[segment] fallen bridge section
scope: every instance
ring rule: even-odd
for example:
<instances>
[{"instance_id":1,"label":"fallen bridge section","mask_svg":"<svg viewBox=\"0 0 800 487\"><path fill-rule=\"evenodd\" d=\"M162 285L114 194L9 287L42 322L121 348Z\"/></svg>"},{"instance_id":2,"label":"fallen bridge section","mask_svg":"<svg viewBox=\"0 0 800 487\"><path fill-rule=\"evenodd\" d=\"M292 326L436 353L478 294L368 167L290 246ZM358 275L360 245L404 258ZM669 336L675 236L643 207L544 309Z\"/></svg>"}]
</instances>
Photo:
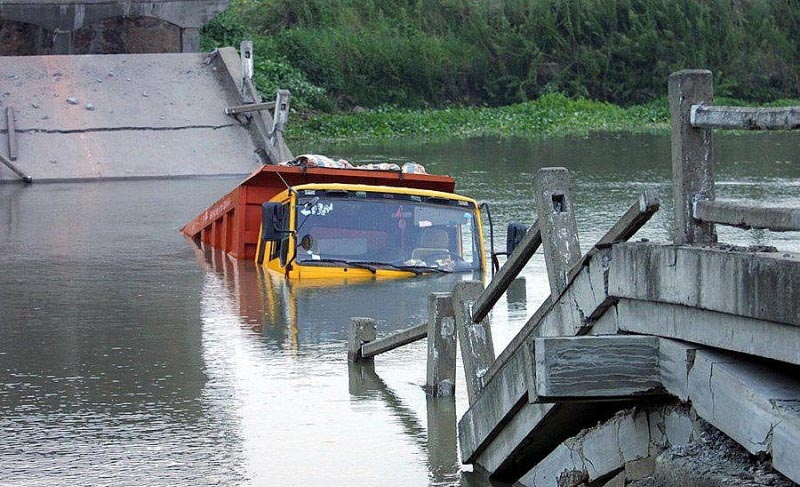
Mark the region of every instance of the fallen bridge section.
<instances>
[{"instance_id":1,"label":"fallen bridge section","mask_svg":"<svg viewBox=\"0 0 800 487\"><path fill-rule=\"evenodd\" d=\"M210 54L165 54L2 57L3 89L0 95L0 153L14 159L14 166L34 181L193 176L248 174L270 160L263 134L254 134L246 119L225 115L225 108L242 104L242 64L234 48L225 48ZM3 164L0 168L0 182L21 179Z\"/></svg>"},{"instance_id":2,"label":"fallen bridge section","mask_svg":"<svg viewBox=\"0 0 800 487\"><path fill-rule=\"evenodd\" d=\"M721 246L703 248L652 244L622 244L614 247L609 282L609 292L619 300L617 307L620 331L663 336L800 365L800 301L796 298L800 293L800 255L792 252L760 252L734 251Z\"/></svg>"},{"instance_id":3,"label":"fallen bridge section","mask_svg":"<svg viewBox=\"0 0 800 487\"><path fill-rule=\"evenodd\" d=\"M669 446L683 445L692 440L697 431L696 418L700 417L733 439L754 455L772 455L772 466L795 481L800 474L793 456L800 437L800 386L791 369L778 370L757 359L714 350L694 344L650 336L616 335L599 337L562 337L537 339L537 351L543 352L537 359L534 372L543 388L539 400L580 403L600 396L642 398L644 394L656 391L674 396L684 407L646 406L619 413L611 420L582 432L564 441L520 479L520 484L532 487L555 486L567 475L593 482L625 471L627 480L636 480L629 468L631 463L648 466L649 475L654 472L657 456ZM580 371L605 371L605 378L598 380L585 379ZM623 363L620 356L634 352L638 360ZM575 377L587 383L590 387L575 387ZM623 380L615 381L610 378L621 376ZM543 398L551 392L557 397Z\"/></svg>"},{"instance_id":4,"label":"fallen bridge section","mask_svg":"<svg viewBox=\"0 0 800 487\"><path fill-rule=\"evenodd\" d=\"M797 365L799 336L797 303L800 256L790 252L752 252L711 247L676 246L648 243L619 243L593 254L560 296L551 298L540 308L485 375L483 389L459 423L460 441L465 460L478 464L500 480L514 481L552 454L560 444L592 424L609 418L626 401L637 401L652 395L670 394L692 403L700 416L751 450L780 452L786 443L767 444L765 438L773 426L789 428L781 435L791 439L800 432L787 417L789 406L765 412L764 426L754 433L747 417L755 417L755 411L733 417L733 410L751 411L751 404L765 409L776 400L792 405L800 395L787 396L764 391L757 383L783 384L781 391L799 387L778 374L766 375L749 371L758 367L739 357L702 362L699 358L725 350ZM752 377L746 384L723 382L716 389L730 395L728 402L715 401L722 392L708 393L709 380L721 380L723 367L730 369L730 379ZM664 339L692 341L691 352L665 354ZM794 475L789 462L774 464L786 476ZM590 338L586 333L608 335ZM704 362L707 376L700 375ZM753 392L736 395L736 390Z\"/></svg>"},{"instance_id":5,"label":"fallen bridge section","mask_svg":"<svg viewBox=\"0 0 800 487\"><path fill-rule=\"evenodd\" d=\"M673 194L673 243L625 242L648 217L647 204L631 207L616 226L591 251L576 261L573 251L578 249L574 226L565 224L573 206L566 186L545 192L535 185L540 217L527 240L525 256L536 250L533 244L542 239L550 283L552 293L477 382L480 388L458 425L463 461L481 466L493 479L533 486L624 485L638 475L628 476L629 466L637 471L646 464L652 474L657 454L675 438L665 443L647 427L658 421L652 407L677 400L690 409L680 423L700 418L734 440L751 454L770 456L773 467L794 482L800 481L795 449L800 439L800 354L800 253L761 246L746 248L717 243L716 224L788 232L798 230L798 208L768 206L760 202L716 201L714 180L713 137L709 127L796 129L796 108L778 110L713 108L712 73L704 70L687 70L671 75L669 87L672 124ZM499 282L490 284L476 309L484 317L503 289ZM646 422L635 414L618 414L633 407L646 409ZM722 115L726 122L712 121L702 114ZM514 261L507 274L525 264ZM546 181L558 173L550 169Z\"/></svg>"}]
</instances>

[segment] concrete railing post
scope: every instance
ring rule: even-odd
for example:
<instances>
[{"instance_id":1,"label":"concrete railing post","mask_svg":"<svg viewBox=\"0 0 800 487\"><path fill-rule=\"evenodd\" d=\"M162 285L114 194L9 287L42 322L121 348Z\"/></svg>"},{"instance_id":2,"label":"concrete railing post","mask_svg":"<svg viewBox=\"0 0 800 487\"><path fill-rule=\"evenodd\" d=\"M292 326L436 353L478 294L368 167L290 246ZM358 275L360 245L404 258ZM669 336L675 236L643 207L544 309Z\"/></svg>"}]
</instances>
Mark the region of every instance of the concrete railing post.
<instances>
[{"instance_id":1,"label":"concrete railing post","mask_svg":"<svg viewBox=\"0 0 800 487\"><path fill-rule=\"evenodd\" d=\"M364 343L370 342L375 340L377 335L376 326L376 320L371 318L359 317L351 317L348 333L348 360L352 362L358 362L364 360L372 360L362 358L361 353L361 348Z\"/></svg>"},{"instance_id":2,"label":"concrete railing post","mask_svg":"<svg viewBox=\"0 0 800 487\"><path fill-rule=\"evenodd\" d=\"M451 293L431 293L428 300L429 312L427 343L428 350L427 363L426 391L433 396L453 396L455 389L456 357L456 339L455 320Z\"/></svg>"},{"instance_id":3,"label":"concrete railing post","mask_svg":"<svg viewBox=\"0 0 800 487\"><path fill-rule=\"evenodd\" d=\"M272 132L275 134L282 134L285 130L288 123L288 119L291 96L290 91L284 89L280 89L277 91L274 111Z\"/></svg>"},{"instance_id":4,"label":"concrete railing post","mask_svg":"<svg viewBox=\"0 0 800 487\"><path fill-rule=\"evenodd\" d=\"M712 73L707 70L684 70L672 74L669 78L668 90L671 116L671 132L674 210L673 240L675 244L704 244L717 242L714 224L696 221L693 217L694 203L704 200L714 200L713 133L711 129L693 128L690 119L692 105L713 104L713 82Z\"/></svg>"},{"instance_id":5,"label":"concrete railing post","mask_svg":"<svg viewBox=\"0 0 800 487\"><path fill-rule=\"evenodd\" d=\"M252 80L254 73L253 42L248 40L240 42L240 52L242 76L242 94L244 98L247 94L247 89L248 81Z\"/></svg>"},{"instance_id":6,"label":"concrete railing post","mask_svg":"<svg viewBox=\"0 0 800 487\"><path fill-rule=\"evenodd\" d=\"M192 27L181 28L180 35L181 33L181 51L184 53L193 53L200 52L200 37L199 28Z\"/></svg>"},{"instance_id":7,"label":"concrete railing post","mask_svg":"<svg viewBox=\"0 0 800 487\"><path fill-rule=\"evenodd\" d=\"M72 54L73 46L73 31L56 28L53 32L52 52L49 54L62 55L68 55Z\"/></svg>"},{"instance_id":8,"label":"concrete railing post","mask_svg":"<svg viewBox=\"0 0 800 487\"><path fill-rule=\"evenodd\" d=\"M581 254L570 184L569 171L565 168L554 167L540 169L534 181L536 199L538 206L538 220L542 236L542 243L552 296L558 297L568 284L568 274L570 270L581 257Z\"/></svg>"},{"instance_id":9,"label":"concrete railing post","mask_svg":"<svg viewBox=\"0 0 800 487\"><path fill-rule=\"evenodd\" d=\"M473 308L477 299L483 290L483 283L476 281L462 281L455 285L452 295L458 342L459 342L465 373L468 400L470 404L474 402L483 386L482 378L491 365L495 360L495 356L489 318L487 317L477 323L473 322Z\"/></svg>"},{"instance_id":10,"label":"concrete railing post","mask_svg":"<svg viewBox=\"0 0 800 487\"><path fill-rule=\"evenodd\" d=\"M291 96L290 91L282 89L278 89L276 97L273 120L273 126L270 135L270 141L276 152L279 161L286 161L292 159L292 154L289 150L285 142L283 135L286 129L288 122L290 104Z\"/></svg>"}]
</instances>

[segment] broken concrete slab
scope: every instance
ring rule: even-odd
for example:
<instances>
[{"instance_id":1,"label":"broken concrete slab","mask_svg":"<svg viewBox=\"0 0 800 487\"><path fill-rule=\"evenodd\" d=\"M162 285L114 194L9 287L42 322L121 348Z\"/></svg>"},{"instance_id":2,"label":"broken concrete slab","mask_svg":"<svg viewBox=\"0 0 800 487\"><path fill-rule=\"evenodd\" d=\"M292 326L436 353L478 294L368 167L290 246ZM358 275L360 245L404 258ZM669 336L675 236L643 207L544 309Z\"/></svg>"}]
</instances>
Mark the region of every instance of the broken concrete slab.
<instances>
[{"instance_id":1,"label":"broken concrete slab","mask_svg":"<svg viewBox=\"0 0 800 487\"><path fill-rule=\"evenodd\" d=\"M566 477L580 479L587 483L610 477L622 471L631 471L631 481L651 474L655 467L654 455L673 444L683 444L691 440L693 436L686 437L676 430L668 430L663 426L666 418L689 425L691 431L693 420L687 408L673 405L663 405L648 409L630 409L622 411L603 423L583 431L562 443L520 479L519 484L530 487L560 487ZM675 431L676 437L668 436ZM657 429L652 425L660 425Z\"/></svg>"},{"instance_id":2,"label":"broken concrete slab","mask_svg":"<svg viewBox=\"0 0 800 487\"><path fill-rule=\"evenodd\" d=\"M695 352L702 347L685 342L661 338L659 341L659 369L661 384L669 393L675 396L682 401L688 401L688 374L694 364Z\"/></svg>"},{"instance_id":3,"label":"broken concrete slab","mask_svg":"<svg viewBox=\"0 0 800 487\"><path fill-rule=\"evenodd\" d=\"M536 312L501 354L483 378L483 391L459 422L459 440L463 457L468 464L476 461L489 471L497 465L494 452L487 455L488 465L478 460L478 455L493 439L528 398L529 384L533 384L529 367L526 367L526 342L538 336L573 336L591 329L593 318L602 316L602 311L613 303L606 295L610 250L605 248L592 254L590 259L580 267L573 280L559 300L548 299ZM508 448L516 448L511 443L521 440L527 435L513 428L503 436L508 436ZM528 412L540 420L549 408L534 407L523 407ZM610 331L610 326L603 326L602 332Z\"/></svg>"},{"instance_id":4,"label":"broken concrete slab","mask_svg":"<svg viewBox=\"0 0 800 487\"><path fill-rule=\"evenodd\" d=\"M562 337L543 337L534 339L534 351L531 363L535 377L535 393L539 402L554 402L576 400L640 397L644 395L663 394L659 372L659 340L652 336L618 335Z\"/></svg>"},{"instance_id":5,"label":"broken concrete slab","mask_svg":"<svg viewBox=\"0 0 800 487\"><path fill-rule=\"evenodd\" d=\"M800 401L792 401L784 404L780 403L776 405L778 410L783 410L786 414L781 413L782 419L775 427L773 431L772 444L772 463L775 468L796 482L800 483L800 462L798 462L798 453L797 449L800 444Z\"/></svg>"},{"instance_id":6,"label":"broken concrete slab","mask_svg":"<svg viewBox=\"0 0 800 487\"><path fill-rule=\"evenodd\" d=\"M744 360L737 356L704 350L697 352L694 365L689 375L689 398L700 416L735 440L752 454L772 453L775 428L782 424L785 429L779 437L783 439L800 437L800 409L795 405L800 404L800 382L788 372L782 374L763 364ZM800 481L800 477L790 475L792 471L786 472L782 470L780 461L774 466L795 481ZM784 466L793 467L795 462L785 462ZM782 407L788 403L791 407Z\"/></svg>"},{"instance_id":7,"label":"broken concrete slab","mask_svg":"<svg viewBox=\"0 0 800 487\"><path fill-rule=\"evenodd\" d=\"M80 133L58 134L30 133L20 136L21 144L20 157L16 164L21 167L36 181L44 181L186 176L221 175L238 175L246 173L248 168L258 169L262 163L255 151L243 152L242 147L253 147L248 134L240 129L232 126L216 128L201 128L161 130L131 130L108 132L99 135L95 133ZM16 179L9 172L0 167L0 181Z\"/></svg>"},{"instance_id":8,"label":"broken concrete slab","mask_svg":"<svg viewBox=\"0 0 800 487\"><path fill-rule=\"evenodd\" d=\"M630 244L626 243L613 246L613 264L609 278L609 293L615 297L670 303L764 320L800 326L800 300L794 298L800 293L800 254L785 252L750 252L724 247L695 247L642 243Z\"/></svg>"},{"instance_id":9,"label":"broken concrete slab","mask_svg":"<svg viewBox=\"0 0 800 487\"><path fill-rule=\"evenodd\" d=\"M14 108L19 168L36 181L73 179L248 174L266 162L259 154L259 143L237 119L225 115L224 108L241 102L235 73L230 73L220 54L141 54L134 55L34 56L0 57L4 72L13 72L15 76L4 81L0 106ZM0 171L0 181L18 179L3 167ZM6 124L4 119L0 123L0 138L5 138ZM78 101L74 106L66 101L72 98ZM86 104L91 104L95 110L86 110Z\"/></svg>"},{"instance_id":10,"label":"broken concrete slab","mask_svg":"<svg viewBox=\"0 0 800 487\"><path fill-rule=\"evenodd\" d=\"M611 417L623 407L625 403L613 401L583 403L578 402L570 403L542 404L525 402L521 408L509 418L504 426L476 457L475 463L492 473L492 478L502 481L510 482L518 479L555 449L565 439L575 435L581 430Z\"/></svg>"},{"instance_id":11,"label":"broken concrete slab","mask_svg":"<svg viewBox=\"0 0 800 487\"><path fill-rule=\"evenodd\" d=\"M621 299L617 305L619 330L627 332L655 335L758 356L779 360L783 362L800 365L800 327L718 312L701 310L679 305L626 299Z\"/></svg>"}]
</instances>

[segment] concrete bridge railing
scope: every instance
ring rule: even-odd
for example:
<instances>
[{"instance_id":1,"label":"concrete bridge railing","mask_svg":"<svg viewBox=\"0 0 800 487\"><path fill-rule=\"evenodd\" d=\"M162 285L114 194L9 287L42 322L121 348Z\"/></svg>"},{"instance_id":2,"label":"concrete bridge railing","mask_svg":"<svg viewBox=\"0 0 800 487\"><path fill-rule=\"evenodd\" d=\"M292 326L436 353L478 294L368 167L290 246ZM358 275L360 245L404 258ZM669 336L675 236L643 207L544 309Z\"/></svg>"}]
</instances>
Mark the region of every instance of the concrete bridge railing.
<instances>
[{"instance_id":1,"label":"concrete bridge railing","mask_svg":"<svg viewBox=\"0 0 800 487\"><path fill-rule=\"evenodd\" d=\"M710 424L754 454L769 456L775 469L796 483L800 478L795 448L800 442L800 380L793 371L800 363L800 254L764 249L748 250L717 243L716 224L786 231L799 230L798 209L716 201L713 172L713 129L719 127L745 129L797 129L799 109L749 109L714 107L710 72L693 70L673 74L669 84L672 115L673 182L675 221L673 243L627 242L658 208L658 197L648 192L640 197L613 228L588 252L581 257L567 170L560 168L543 168L534 181L538 219L485 290L479 283L463 283L453 292L453 309L465 370L469 407L457 425L462 461L487 471L493 479L530 486L620 485L646 476L671 477L673 468L662 465L661 451L696 440ZM495 360L488 313L526 263L540 246L544 251L551 294Z\"/></svg>"},{"instance_id":2,"label":"concrete bridge railing","mask_svg":"<svg viewBox=\"0 0 800 487\"><path fill-rule=\"evenodd\" d=\"M463 461L484 467L494 479L532 485L578 485L582 482L620 481L631 463L647 460L655 470L653 456L667 445L693 438L697 416L723 431L754 454L771 454L774 468L797 482L800 474L790 453L800 437L800 413L788 405L800 400L800 383L781 364L799 365L800 331L800 255L782 252L752 252L717 244L715 224L798 231L798 209L715 201L712 127L797 129L799 109L738 109L712 106L713 88L709 71L683 71L670 77L675 215L674 244L614 243L608 247L597 246L565 275L561 264L576 258L545 252L552 294L480 379L483 386L458 424ZM665 405L689 403L690 411L649 409L643 414L621 413L645 398ZM549 195L537 193L540 223L543 211L557 213ZM555 243L574 250L577 238L562 230ZM644 425L659 422L668 442ZM612 448L598 449L598 437L608 441ZM763 358L774 360L775 367L763 366ZM490 308L476 305L480 316ZM541 237L528 233L530 242Z\"/></svg>"},{"instance_id":3,"label":"concrete bridge railing","mask_svg":"<svg viewBox=\"0 0 800 487\"><path fill-rule=\"evenodd\" d=\"M671 75L669 81L672 139L673 192L675 204L675 214L673 238L676 244L700 244L717 242L714 223L747 228L761 228L777 231L800 231L800 208L778 208L724 201L715 201L713 129L764 130L800 130L800 107L778 108L750 108L713 106L713 77L711 72L706 70L684 70Z\"/></svg>"}]
</instances>

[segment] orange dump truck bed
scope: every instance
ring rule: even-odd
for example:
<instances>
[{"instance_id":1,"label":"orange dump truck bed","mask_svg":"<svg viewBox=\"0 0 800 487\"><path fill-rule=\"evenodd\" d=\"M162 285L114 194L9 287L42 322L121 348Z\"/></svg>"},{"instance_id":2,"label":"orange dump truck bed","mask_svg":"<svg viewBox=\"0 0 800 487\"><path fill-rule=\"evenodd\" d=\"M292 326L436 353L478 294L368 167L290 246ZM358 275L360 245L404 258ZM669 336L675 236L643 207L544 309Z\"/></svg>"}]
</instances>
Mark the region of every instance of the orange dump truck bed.
<instances>
[{"instance_id":1,"label":"orange dump truck bed","mask_svg":"<svg viewBox=\"0 0 800 487\"><path fill-rule=\"evenodd\" d=\"M335 183L375 185L434 190L453 193L455 186L454 180L449 176L355 169L313 168L266 165L250 175L234 189L188 223L181 229L182 233L194 239L222 250L238 259L254 259L261 220L261 204L291 186L313 183Z\"/></svg>"}]
</instances>

